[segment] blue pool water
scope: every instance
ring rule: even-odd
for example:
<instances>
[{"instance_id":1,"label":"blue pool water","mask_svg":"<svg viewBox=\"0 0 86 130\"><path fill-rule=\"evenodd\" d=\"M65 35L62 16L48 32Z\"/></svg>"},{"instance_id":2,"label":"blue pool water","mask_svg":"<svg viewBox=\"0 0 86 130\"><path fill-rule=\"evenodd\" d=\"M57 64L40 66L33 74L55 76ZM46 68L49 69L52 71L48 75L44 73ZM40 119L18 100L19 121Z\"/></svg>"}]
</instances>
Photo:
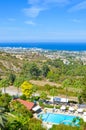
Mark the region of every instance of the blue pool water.
<instances>
[{"instance_id":1,"label":"blue pool water","mask_svg":"<svg viewBox=\"0 0 86 130\"><path fill-rule=\"evenodd\" d=\"M73 116L61 114L47 113L42 113L44 114L39 114L41 115L37 116L43 120L41 121L48 122L55 124L62 124L69 125L78 126L79 121L78 117L75 121L73 120L77 117L75 116ZM73 123L73 121L74 121L74 122Z\"/></svg>"}]
</instances>

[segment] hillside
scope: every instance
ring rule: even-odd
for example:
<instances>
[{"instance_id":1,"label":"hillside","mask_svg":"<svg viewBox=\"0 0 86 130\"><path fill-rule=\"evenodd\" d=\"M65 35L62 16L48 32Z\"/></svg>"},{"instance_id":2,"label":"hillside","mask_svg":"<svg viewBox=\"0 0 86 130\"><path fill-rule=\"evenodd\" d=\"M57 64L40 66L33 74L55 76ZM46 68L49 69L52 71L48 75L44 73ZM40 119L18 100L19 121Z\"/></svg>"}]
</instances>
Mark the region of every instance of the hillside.
<instances>
[{"instance_id":1,"label":"hillside","mask_svg":"<svg viewBox=\"0 0 86 130\"><path fill-rule=\"evenodd\" d=\"M45 62L46 60L46 58L40 53L32 51L25 51L21 49L17 50L19 49L16 50L14 49L1 49L0 52L0 74L1 78L3 76L5 76L11 72L15 74L16 74L20 73L24 63L29 62L27 63L32 62L40 63L38 62L41 61Z\"/></svg>"},{"instance_id":2,"label":"hillside","mask_svg":"<svg viewBox=\"0 0 86 130\"><path fill-rule=\"evenodd\" d=\"M22 65L23 61L18 58L15 57L17 56L12 56L11 54L3 52L0 52L0 76L4 76L10 72L12 71L12 72L16 73L20 72Z\"/></svg>"},{"instance_id":3,"label":"hillside","mask_svg":"<svg viewBox=\"0 0 86 130\"><path fill-rule=\"evenodd\" d=\"M67 81L68 86L72 88L73 87L78 88L76 89L83 87L84 85L84 81L86 77L86 63L85 65L86 57L86 52L79 52L57 51L53 51L34 49L15 48L6 48L0 50L0 75L1 77L6 76L8 76L9 73L13 73L17 76L25 77L23 78L30 80L36 79L34 80L44 80L60 84L62 84L64 87Z\"/></svg>"}]
</instances>

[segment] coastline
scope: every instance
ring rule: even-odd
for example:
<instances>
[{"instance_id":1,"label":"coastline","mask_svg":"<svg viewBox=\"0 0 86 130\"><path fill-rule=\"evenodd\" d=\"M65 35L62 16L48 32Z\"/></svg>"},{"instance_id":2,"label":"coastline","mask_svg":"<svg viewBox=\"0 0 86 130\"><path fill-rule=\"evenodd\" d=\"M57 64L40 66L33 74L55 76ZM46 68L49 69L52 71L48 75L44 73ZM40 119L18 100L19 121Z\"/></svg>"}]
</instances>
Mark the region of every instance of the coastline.
<instances>
[{"instance_id":1,"label":"coastline","mask_svg":"<svg viewBox=\"0 0 86 130\"><path fill-rule=\"evenodd\" d=\"M23 42L19 43L0 43L0 48L16 48L20 49L18 48L23 49L21 48L26 49L32 49L30 48L39 49L49 50L53 50L56 51L54 50L59 51L86 51L86 43L81 42L80 44L80 42L76 43L77 42L73 43L75 42L71 43L73 42L69 43L66 43L62 42L64 43L60 42L62 43L56 42L40 42L30 43L32 42L26 43L21 43Z\"/></svg>"}]
</instances>

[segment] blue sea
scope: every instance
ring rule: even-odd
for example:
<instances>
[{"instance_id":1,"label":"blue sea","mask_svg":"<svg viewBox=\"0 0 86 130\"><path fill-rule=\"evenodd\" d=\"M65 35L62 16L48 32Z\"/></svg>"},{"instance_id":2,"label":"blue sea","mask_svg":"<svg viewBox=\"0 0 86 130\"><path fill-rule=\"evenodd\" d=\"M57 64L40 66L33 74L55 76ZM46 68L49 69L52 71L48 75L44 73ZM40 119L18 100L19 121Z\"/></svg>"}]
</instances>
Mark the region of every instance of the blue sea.
<instances>
[{"instance_id":1,"label":"blue sea","mask_svg":"<svg viewBox=\"0 0 86 130\"><path fill-rule=\"evenodd\" d=\"M51 42L32 42L26 43L22 42L24 43L0 43L0 47L13 47L20 48L18 47L27 48L39 48L51 50L59 50L74 51L86 51L86 43L65 43Z\"/></svg>"}]
</instances>

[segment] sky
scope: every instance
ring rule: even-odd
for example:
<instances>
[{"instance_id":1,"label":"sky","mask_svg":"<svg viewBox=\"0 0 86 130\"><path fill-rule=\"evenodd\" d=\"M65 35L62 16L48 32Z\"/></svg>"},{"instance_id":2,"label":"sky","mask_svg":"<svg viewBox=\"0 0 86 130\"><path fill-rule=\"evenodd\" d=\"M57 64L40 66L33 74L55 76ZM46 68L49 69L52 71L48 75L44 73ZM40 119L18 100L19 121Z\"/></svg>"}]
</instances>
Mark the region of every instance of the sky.
<instances>
[{"instance_id":1,"label":"sky","mask_svg":"<svg viewBox=\"0 0 86 130\"><path fill-rule=\"evenodd\" d=\"M86 0L0 0L0 42L27 42L31 41L48 42L86 42Z\"/></svg>"}]
</instances>

